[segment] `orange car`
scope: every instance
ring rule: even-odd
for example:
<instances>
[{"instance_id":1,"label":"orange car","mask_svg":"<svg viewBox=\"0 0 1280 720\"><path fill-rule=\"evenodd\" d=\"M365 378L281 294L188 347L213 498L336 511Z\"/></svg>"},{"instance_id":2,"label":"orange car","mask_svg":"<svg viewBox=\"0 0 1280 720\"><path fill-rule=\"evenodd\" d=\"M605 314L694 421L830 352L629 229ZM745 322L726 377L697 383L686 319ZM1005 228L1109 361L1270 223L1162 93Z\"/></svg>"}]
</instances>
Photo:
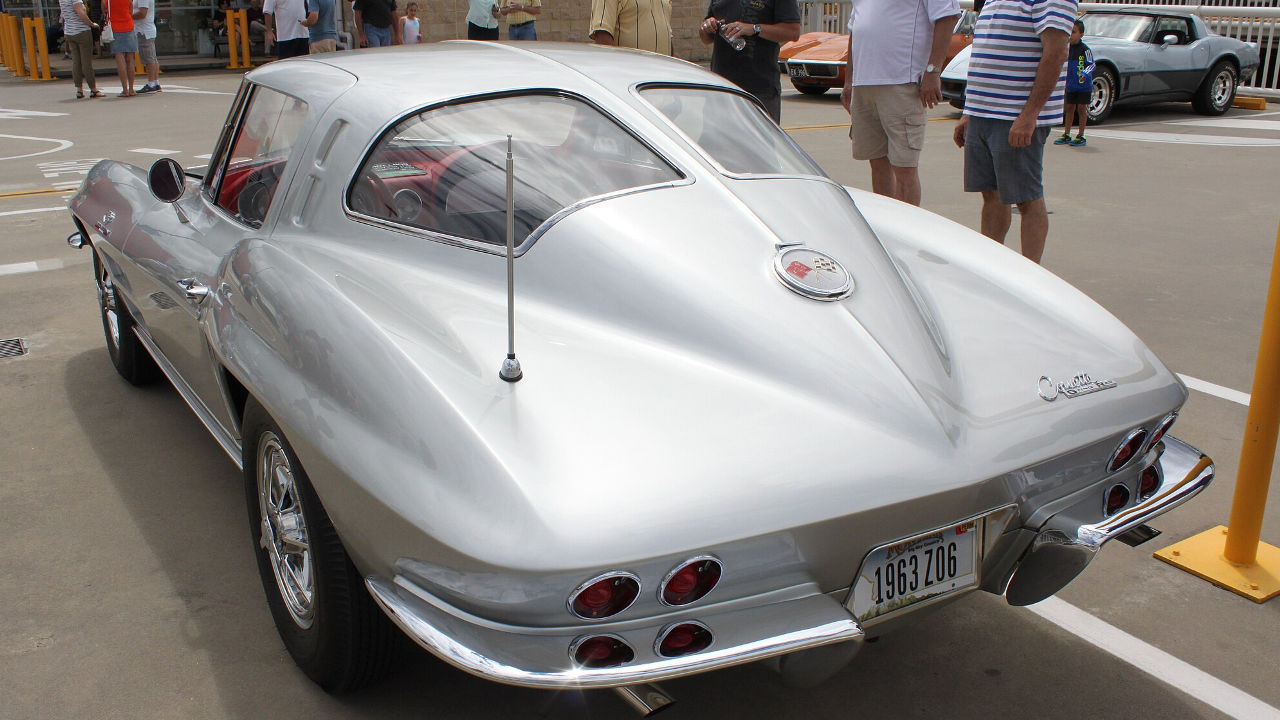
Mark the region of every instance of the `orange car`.
<instances>
[{"instance_id":1,"label":"orange car","mask_svg":"<svg viewBox=\"0 0 1280 720\"><path fill-rule=\"evenodd\" d=\"M783 45L779 53L779 71L789 75L794 87L802 93L820 96L830 88L843 88L849 53L849 35L824 32L803 33L797 40ZM976 15L972 10L964 10L957 22L943 67L962 49L971 44Z\"/></svg>"}]
</instances>

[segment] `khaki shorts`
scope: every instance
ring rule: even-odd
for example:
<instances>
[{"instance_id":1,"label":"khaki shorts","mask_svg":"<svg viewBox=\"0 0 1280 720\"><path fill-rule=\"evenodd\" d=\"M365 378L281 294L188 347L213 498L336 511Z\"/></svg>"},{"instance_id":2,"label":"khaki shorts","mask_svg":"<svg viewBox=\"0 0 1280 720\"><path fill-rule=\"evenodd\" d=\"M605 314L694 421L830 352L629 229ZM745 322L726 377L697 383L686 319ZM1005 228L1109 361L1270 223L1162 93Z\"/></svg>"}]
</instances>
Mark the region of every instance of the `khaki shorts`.
<instances>
[{"instance_id":1,"label":"khaki shorts","mask_svg":"<svg viewBox=\"0 0 1280 720\"><path fill-rule=\"evenodd\" d=\"M315 54L327 52L334 52L337 48L337 43L336 39L329 38L310 43L309 48L310 54Z\"/></svg>"},{"instance_id":2,"label":"khaki shorts","mask_svg":"<svg viewBox=\"0 0 1280 720\"><path fill-rule=\"evenodd\" d=\"M859 160L871 160L887 157L891 165L898 167L917 167L925 135L926 111L920 99L918 82L908 84L855 86L852 93L850 138L852 138L853 158Z\"/></svg>"}]
</instances>

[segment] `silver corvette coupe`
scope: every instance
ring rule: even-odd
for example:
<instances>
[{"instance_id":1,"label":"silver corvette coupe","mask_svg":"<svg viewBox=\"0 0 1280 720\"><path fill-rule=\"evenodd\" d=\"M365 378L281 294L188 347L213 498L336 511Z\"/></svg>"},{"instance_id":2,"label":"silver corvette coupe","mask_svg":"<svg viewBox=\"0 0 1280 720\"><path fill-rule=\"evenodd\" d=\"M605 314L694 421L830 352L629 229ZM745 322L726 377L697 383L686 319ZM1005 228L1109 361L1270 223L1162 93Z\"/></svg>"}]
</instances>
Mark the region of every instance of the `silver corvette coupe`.
<instances>
[{"instance_id":1,"label":"silver corvette coupe","mask_svg":"<svg viewBox=\"0 0 1280 720\"><path fill-rule=\"evenodd\" d=\"M1222 115L1231 107L1239 84L1249 82L1260 63L1258 45L1212 33L1199 15L1170 9L1144 7L1091 11L1082 18L1087 30L1083 41L1091 50L1095 63L1091 100L1087 108L1090 124L1105 121L1116 105L1133 105L1172 101L1190 101L1198 114ZM963 108L971 46L957 55L943 72L941 81L943 95L955 108Z\"/></svg>"},{"instance_id":2,"label":"silver corvette coupe","mask_svg":"<svg viewBox=\"0 0 1280 720\"><path fill-rule=\"evenodd\" d=\"M1000 594L1019 606L1049 597L1077 576L1108 540L1138 543L1155 532L1145 523L1203 490L1214 474L1209 458L1167 434L1188 394L1180 382L1121 322L1057 277L976 233L933 214L833 182L739 89L692 64L646 53L576 44L454 42L279 61L247 74L204 170L188 173L166 158L148 169L102 160L73 197L71 246L91 249L109 358L131 384L166 376L244 473L250 531L268 601L285 646L310 677L333 693L354 689L386 671L405 635L446 662L497 682L544 688L616 688L644 709L665 701L648 683L765 658L794 682L815 682L841 668L863 642L975 590Z\"/></svg>"}]
</instances>

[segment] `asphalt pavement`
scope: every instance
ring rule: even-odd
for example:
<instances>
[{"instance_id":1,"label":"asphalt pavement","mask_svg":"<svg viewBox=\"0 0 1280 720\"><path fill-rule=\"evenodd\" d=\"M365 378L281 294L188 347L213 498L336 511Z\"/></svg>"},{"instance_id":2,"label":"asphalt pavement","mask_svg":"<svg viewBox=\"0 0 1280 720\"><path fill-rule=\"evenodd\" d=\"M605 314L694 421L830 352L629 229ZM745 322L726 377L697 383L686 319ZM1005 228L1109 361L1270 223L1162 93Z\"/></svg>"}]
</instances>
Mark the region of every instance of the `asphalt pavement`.
<instances>
[{"instance_id":1,"label":"asphalt pavement","mask_svg":"<svg viewBox=\"0 0 1280 720\"><path fill-rule=\"evenodd\" d=\"M250 548L242 485L237 470L169 385L133 389L115 374L105 352L88 253L68 249L67 195L97 158L112 157L144 166L165 155L187 166L203 164L241 78L233 72L166 73L157 96L76 100L69 81L43 83L0 78L0 340L22 338L29 352L0 362L0 717L17 720L56 718L628 718L630 712L608 692L550 692L504 687L466 675L418 652L388 681L351 696L331 698L311 684L288 658L271 623ZM1089 146L1046 148L1046 196L1052 215L1044 264L1118 316L1194 388L1173 433L1215 457L1219 478L1200 498L1153 523L1165 534L1138 549L1113 543L1059 598L1033 608L1011 608L999 597L976 593L870 645L833 680L810 690L788 688L760 663L664 683L679 702L665 718L1132 718L1280 718L1275 652L1280 646L1280 599L1258 605L1155 560L1150 552L1227 521L1246 413L1239 394L1249 392L1280 213L1280 107L1231 113L1210 123L1183 103L1118 111L1107 124L1088 130ZM835 180L869 188L868 168L850 158L846 116L834 95L815 98L787 93L782 124ZM957 113L945 106L931 111L922 163L924 207L976 229L980 201L960 188L962 154L950 141ZM1273 482L1262 537L1280 546L1280 488Z\"/></svg>"}]
</instances>

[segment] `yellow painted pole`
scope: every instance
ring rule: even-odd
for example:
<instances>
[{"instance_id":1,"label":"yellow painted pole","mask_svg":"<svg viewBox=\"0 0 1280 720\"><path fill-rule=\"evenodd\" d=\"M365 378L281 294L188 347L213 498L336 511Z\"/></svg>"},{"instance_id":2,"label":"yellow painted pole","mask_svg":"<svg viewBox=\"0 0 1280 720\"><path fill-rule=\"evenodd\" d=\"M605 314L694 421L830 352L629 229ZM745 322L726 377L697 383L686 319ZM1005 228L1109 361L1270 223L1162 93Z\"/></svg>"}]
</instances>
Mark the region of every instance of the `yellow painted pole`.
<instances>
[{"instance_id":1,"label":"yellow painted pole","mask_svg":"<svg viewBox=\"0 0 1280 720\"><path fill-rule=\"evenodd\" d=\"M242 66L245 68L252 68L251 57L251 41L247 16L247 10L239 10L239 20L243 61Z\"/></svg>"},{"instance_id":2,"label":"yellow painted pole","mask_svg":"<svg viewBox=\"0 0 1280 720\"><path fill-rule=\"evenodd\" d=\"M33 30L34 22L31 18L23 18L22 23L23 33L27 50L27 54L30 68L34 71L37 63L36 56L36 49ZM30 75L24 66L19 76L26 76Z\"/></svg>"},{"instance_id":3,"label":"yellow painted pole","mask_svg":"<svg viewBox=\"0 0 1280 720\"><path fill-rule=\"evenodd\" d=\"M10 16L6 13L0 13L0 63L7 67L11 66L11 60L12 52L9 45L8 23Z\"/></svg>"},{"instance_id":4,"label":"yellow painted pole","mask_svg":"<svg viewBox=\"0 0 1280 720\"><path fill-rule=\"evenodd\" d=\"M239 28L238 23L239 11L226 10L226 28L227 32L229 61L228 69L239 69Z\"/></svg>"},{"instance_id":5,"label":"yellow painted pole","mask_svg":"<svg viewBox=\"0 0 1280 720\"><path fill-rule=\"evenodd\" d=\"M1280 235L1278 231L1254 377L1228 527L1219 526L1157 551L1155 557L1231 591L1260 603L1280 595L1280 548L1261 541L1261 530L1280 425Z\"/></svg>"},{"instance_id":6,"label":"yellow painted pole","mask_svg":"<svg viewBox=\"0 0 1280 720\"><path fill-rule=\"evenodd\" d=\"M1229 521L1224 556L1230 562L1249 565L1256 563L1264 512L1270 481L1270 475L1280 428L1280 231L1277 232L1277 251L1274 257L1243 444L1240 463Z\"/></svg>"},{"instance_id":7,"label":"yellow painted pole","mask_svg":"<svg viewBox=\"0 0 1280 720\"><path fill-rule=\"evenodd\" d=\"M33 64L30 80L43 81L53 80L48 52L47 40L43 18L38 16L33 19L36 38L38 66Z\"/></svg>"}]
</instances>

